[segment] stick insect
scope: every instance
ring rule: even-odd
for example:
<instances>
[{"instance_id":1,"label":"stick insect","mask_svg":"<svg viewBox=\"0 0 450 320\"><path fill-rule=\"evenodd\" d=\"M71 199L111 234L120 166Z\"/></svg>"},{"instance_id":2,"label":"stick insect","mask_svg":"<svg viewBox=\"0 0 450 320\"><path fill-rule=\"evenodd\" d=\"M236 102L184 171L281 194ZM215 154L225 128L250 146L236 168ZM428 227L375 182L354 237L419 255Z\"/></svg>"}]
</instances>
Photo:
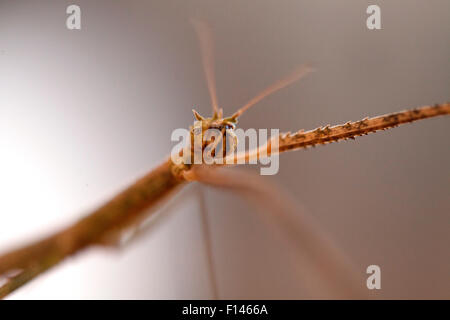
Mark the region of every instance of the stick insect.
<instances>
[{"instance_id":1,"label":"stick insect","mask_svg":"<svg viewBox=\"0 0 450 320\"><path fill-rule=\"evenodd\" d=\"M4 276L7 280L0 288L0 297L4 297L41 274L52 268L68 257L94 245L108 246L116 245L124 232L143 221L143 219L154 213L158 205L190 182L197 181L205 184L244 191L251 198L257 203L261 204L261 195L265 195L267 204L283 214L265 216L272 222L280 225L292 241L308 246L311 259L315 259L317 267L330 279L334 279L336 289L353 282L349 269L337 250L304 218L301 225L293 223L289 215L295 212L289 201L273 195L277 192L272 187L260 182L261 178L251 177L243 179L243 174L224 172L218 166L175 164L169 157L150 172L100 207L73 224L62 230L45 238L5 253L0 256L0 276ZM253 156L263 154L270 155L272 151L271 145L276 141L279 146L277 153L292 151L349 139L419 120L450 114L450 102L388 114L333 126L320 127L309 131L300 131L293 133L283 133L269 141L266 145L233 156L234 160L239 159L247 160ZM229 117L224 117L217 100L214 71L212 34L208 26L201 21L193 21L200 45L202 60L212 107L212 117L204 117L194 111L194 119L201 122L202 128L217 128L223 133L222 139L224 143L229 142L226 133L233 133L239 117L264 98L297 81L312 70L304 66L297 69L291 74L268 87ZM343 296L359 296L358 288L347 285L348 291ZM317 257L317 252L327 253ZM195 136L191 128L191 137Z\"/></svg>"}]
</instances>

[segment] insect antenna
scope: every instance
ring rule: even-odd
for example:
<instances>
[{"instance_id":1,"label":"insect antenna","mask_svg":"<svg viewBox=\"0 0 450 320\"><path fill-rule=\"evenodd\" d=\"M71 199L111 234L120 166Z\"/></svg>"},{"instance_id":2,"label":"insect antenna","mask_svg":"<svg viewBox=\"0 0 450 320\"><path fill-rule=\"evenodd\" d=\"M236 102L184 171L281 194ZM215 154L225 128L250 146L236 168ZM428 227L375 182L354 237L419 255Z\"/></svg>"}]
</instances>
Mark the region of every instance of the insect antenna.
<instances>
[{"instance_id":1,"label":"insect antenna","mask_svg":"<svg viewBox=\"0 0 450 320\"><path fill-rule=\"evenodd\" d=\"M190 20L194 27L197 35L200 47L203 67L210 96L213 114L214 119L218 118L220 111L218 105L218 101L216 91L215 75L214 62L214 45L213 38L210 26L206 23L202 21L194 19Z\"/></svg>"},{"instance_id":2,"label":"insect antenna","mask_svg":"<svg viewBox=\"0 0 450 320\"><path fill-rule=\"evenodd\" d=\"M235 121L241 115L251 107L260 101L264 98L272 94L281 89L290 85L303 77L314 70L314 69L307 65L303 65L298 67L290 74L268 87L262 91L248 102L231 116L228 120Z\"/></svg>"}]
</instances>

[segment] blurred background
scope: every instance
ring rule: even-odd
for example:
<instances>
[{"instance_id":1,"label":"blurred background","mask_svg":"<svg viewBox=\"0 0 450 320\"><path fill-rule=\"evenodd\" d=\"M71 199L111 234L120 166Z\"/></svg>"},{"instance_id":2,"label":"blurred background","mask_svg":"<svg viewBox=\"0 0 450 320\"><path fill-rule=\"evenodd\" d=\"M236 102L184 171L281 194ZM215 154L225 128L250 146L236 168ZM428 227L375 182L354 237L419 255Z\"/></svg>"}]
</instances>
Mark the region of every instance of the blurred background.
<instances>
[{"instance_id":1,"label":"blurred background","mask_svg":"<svg viewBox=\"0 0 450 320\"><path fill-rule=\"evenodd\" d=\"M216 78L219 103L229 115L261 90L303 63L311 63L318 71L266 99L242 117L239 124L242 128L278 128L283 131L313 128L449 100L450 81L450 1L441 0L360 1L307 0L121 1L44 1L0 0L0 251L53 232L83 216L163 160L175 144L169 140L173 130L191 125L193 105L202 114L210 113L210 101L204 77L197 40L189 20L192 16L210 22L216 42ZM450 298L450 258L449 249L450 177L449 118L435 118L351 141L281 155L279 174L265 178L284 187L355 263L363 278L368 265L380 265L382 290L370 293L375 297L411 299ZM208 299L212 295L202 234L198 199L194 183L172 199L169 217L157 228L123 251L91 249L71 258L10 296L14 299L104 299ZM326 297L326 293L313 295L293 276L297 266L290 257L290 248L272 236L258 217L258 210L236 195L204 186L220 298L295 299ZM366 29L366 8L372 3L381 6L381 30ZM81 6L81 30L66 29L66 8L73 3ZM254 166L245 169L258 172Z\"/></svg>"}]
</instances>

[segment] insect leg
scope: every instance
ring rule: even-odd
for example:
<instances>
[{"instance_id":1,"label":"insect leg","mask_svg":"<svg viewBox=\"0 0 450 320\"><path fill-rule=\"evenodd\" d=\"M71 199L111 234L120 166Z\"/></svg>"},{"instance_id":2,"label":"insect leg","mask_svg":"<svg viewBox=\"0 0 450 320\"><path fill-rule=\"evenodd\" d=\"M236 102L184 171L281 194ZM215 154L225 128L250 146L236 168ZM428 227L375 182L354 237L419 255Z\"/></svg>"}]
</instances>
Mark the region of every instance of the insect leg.
<instances>
[{"instance_id":1,"label":"insect leg","mask_svg":"<svg viewBox=\"0 0 450 320\"><path fill-rule=\"evenodd\" d=\"M310 287L312 295L323 297L325 292L318 289L323 283L328 290L326 297L341 298L365 298L365 282L360 278L350 262L312 218L303 212L298 212L293 203L284 193L280 192L279 187L275 187L256 175L251 175L243 172L205 166L196 166L185 173L185 178L192 181L198 181L213 186L237 192L252 203L263 208L261 217L263 217L268 226L272 228L280 228L283 232L284 237L296 246L295 260L300 262L304 262L299 260L300 255L306 258L307 262L319 276L319 285L314 284ZM308 284L311 274L300 274L303 283Z\"/></svg>"},{"instance_id":2,"label":"insect leg","mask_svg":"<svg viewBox=\"0 0 450 320\"><path fill-rule=\"evenodd\" d=\"M210 227L204 193L204 191L199 185L198 191L199 203L203 237L207 259L208 269L213 298L215 300L219 299L219 293L217 279L216 269L214 263L211 232Z\"/></svg>"}]
</instances>

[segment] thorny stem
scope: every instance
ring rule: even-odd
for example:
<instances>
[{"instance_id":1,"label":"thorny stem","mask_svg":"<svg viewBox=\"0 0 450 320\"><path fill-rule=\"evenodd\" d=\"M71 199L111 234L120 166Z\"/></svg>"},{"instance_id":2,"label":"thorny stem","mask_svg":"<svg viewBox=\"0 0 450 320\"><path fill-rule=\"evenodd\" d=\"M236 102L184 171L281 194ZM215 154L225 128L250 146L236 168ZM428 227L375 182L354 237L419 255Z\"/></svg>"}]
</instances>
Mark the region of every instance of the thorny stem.
<instances>
[{"instance_id":1,"label":"thorny stem","mask_svg":"<svg viewBox=\"0 0 450 320\"><path fill-rule=\"evenodd\" d=\"M366 135L380 130L384 130L408 123L424 119L450 114L450 103L438 104L432 106L426 106L410 110L407 110L352 122L348 122L341 125L320 127L313 130L307 131L300 130L294 133L283 133L269 141L267 144L241 154L233 155L226 157L224 162L227 164L248 163L249 159L263 157L277 152L270 149L274 139L278 139L278 153L308 148L348 139L354 139L359 136Z\"/></svg>"},{"instance_id":2,"label":"thorny stem","mask_svg":"<svg viewBox=\"0 0 450 320\"><path fill-rule=\"evenodd\" d=\"M159 166L101 207L74 224L59 232L44 239L11 251L0 256L0 276L6 274L13 269L23 271L10 279L0 289L0 298L4 297L68 257L77 253L90 246L97 245L111 245L116 242L122 231L142 220L148 212L149 207L153 209L174 190L179 186L186 182L179 173L178 168L168 159ZM288 133L279 136L279 152L301 149L320 144L325 144L366 134L422 119L450 114L450 102L437 105L399 112L331 127L327 126L306 132L300 131L294 134ZM259 155L263 149L270 155L270 142L267 146L233 157L248 159L252 153Z\"/></svg>"},{"instance_id":3,"label":"thorny stem","mask_svg":"<svg viewBox=\"0 0 450 320\"><path fill-rule=\"evenodd\" d=\"M450 102L443 104L438 104L434 106L426 106L411 110L407 110L375 117L371 118L366 118L362 120L354 122L348 122L344 124L331 127L329 125L306 132L300 131L293 134L288 133L280 136L279 152L284 152L290 150L294 150L316 145L334 142L345 139L353 139L358 136L366 135L380 130L384 130L398 126L402 124L408 123L427 118L450 114Z\"/></svg>"}]
</instances>

